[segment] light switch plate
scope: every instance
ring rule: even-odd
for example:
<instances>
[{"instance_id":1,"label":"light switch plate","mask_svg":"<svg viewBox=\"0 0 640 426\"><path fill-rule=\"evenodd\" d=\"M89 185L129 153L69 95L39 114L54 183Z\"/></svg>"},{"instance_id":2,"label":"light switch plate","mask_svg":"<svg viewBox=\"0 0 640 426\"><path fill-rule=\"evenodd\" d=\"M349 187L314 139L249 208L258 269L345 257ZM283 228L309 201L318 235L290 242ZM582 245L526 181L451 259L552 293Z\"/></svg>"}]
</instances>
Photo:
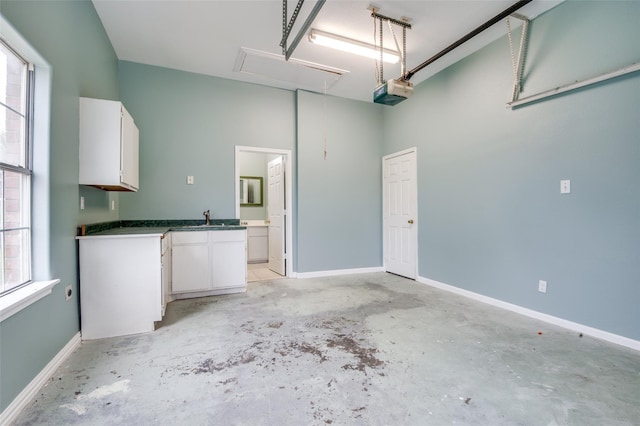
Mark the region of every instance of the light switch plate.
<instances>
[{"instance_id":1,"label":"light switch plate","mask_svg":"<svg viewBox=\"0 0 640 426\"><path fill-rule=\"evenodd\" d=\"M187 184L189 185L193 185L194 183L194 176L187 176Z\"/></svg>"},{"instance_id":2,"label":"light switch plate","mask_svg":"<svg viewBox=\"0 0 640 426\"><path fill-rule=\"evenodd\" d=\"M570 180L561 180L560 185L560 190L561 194L567 194L571 193L571 185Z\"/></svg>"},{"instance_id":3,"label":"light switch plate","mask_svg":"<svg viewBox=\"0 0 640 426\"><path fill-rule=\"evenodd\" d=\"M82 196L80 198L80 210L84 210L85 208L85 198L86 197Z\"/></svg>"}]
</instances>

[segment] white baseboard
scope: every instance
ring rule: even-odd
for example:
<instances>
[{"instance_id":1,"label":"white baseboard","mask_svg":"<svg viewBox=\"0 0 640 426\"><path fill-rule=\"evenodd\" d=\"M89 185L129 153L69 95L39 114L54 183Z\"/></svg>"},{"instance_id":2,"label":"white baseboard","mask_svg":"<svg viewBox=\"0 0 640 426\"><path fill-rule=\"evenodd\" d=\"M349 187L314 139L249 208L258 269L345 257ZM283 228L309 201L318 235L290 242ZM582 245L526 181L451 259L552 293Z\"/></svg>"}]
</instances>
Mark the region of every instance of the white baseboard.
<instances>
[{"instance_id":1,"label":"white baseboard","mask_svg":"<svg viewBox=\"0 0 640 426\"><path fill-rule=\"evenodd\" d=\"M319 271L311 272L297 272L295 275L296 278L312 278L333 276L366 273L381 272L384 270L383 267L371 267L367 268L348 269L336 270Z\"/></svg>"},{"instance_id":2,"label":"white baseboard","mask_svg":"<svg viewBox=\"0 0 640 426\"><path fill-rule=\"evenodd\" d=\"M81 344L81 336L79 331L71 339L54 357L41 371L15 398L0 415L0 425L7 425L12 423L20 413L37 395L40 390L53 375L57 369Z\"/></svg>"},{"instance_id":3,"label":"white baseboard","mask_svg":"<svg viewBox=\"0 0 640 426\"><path fill-rule=\"evenodd\" d=\"M636 350L640 352L640 341L632 339L563 319L506 302L443 283L430 279L418 276L417 281L424 284L460 295L491 305L498 307L523 315L587 335Z\"/></svg>"}]
</instances>

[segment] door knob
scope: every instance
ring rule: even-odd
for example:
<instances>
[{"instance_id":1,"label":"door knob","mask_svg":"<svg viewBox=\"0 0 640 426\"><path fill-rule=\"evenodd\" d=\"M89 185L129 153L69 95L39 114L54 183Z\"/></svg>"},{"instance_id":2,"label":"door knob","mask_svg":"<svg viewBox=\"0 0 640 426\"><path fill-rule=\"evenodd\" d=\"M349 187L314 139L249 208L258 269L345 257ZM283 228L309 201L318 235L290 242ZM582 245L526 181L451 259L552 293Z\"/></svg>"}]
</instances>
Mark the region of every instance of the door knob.
<instances>
[{"instance_id":1,"label":"door knob","mask_svg":"<svg viewBox=\"0 0 640 426\"><path fill-rule=\"evenodd\" d=\"M414 222L414 220L413 219L409 219L408 222L409 224L413 224Z\"/></svg>"}]
</instances>

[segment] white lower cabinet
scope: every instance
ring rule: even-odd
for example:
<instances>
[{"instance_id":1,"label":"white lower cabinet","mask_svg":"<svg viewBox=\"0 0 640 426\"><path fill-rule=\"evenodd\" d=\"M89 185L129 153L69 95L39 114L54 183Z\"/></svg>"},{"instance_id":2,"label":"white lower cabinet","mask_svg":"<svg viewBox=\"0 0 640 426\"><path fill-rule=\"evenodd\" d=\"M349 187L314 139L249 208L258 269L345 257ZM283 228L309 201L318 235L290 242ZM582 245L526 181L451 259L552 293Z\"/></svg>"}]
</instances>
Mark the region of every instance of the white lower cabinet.
<instances>
[{"instance_id":1,"label":"white lower cabinet","mask_svg":"<svg viewBox=\"0 0 640 426\"><path fill-rule=\"evenodd\" d=\"M247 283L246 278L247 272L246 241L246 230L235 230L231 231L209 231L209 239L211 247L212 281L212 288L217 289L240 288L246 288Z\"/></svg>"},{"instance_id":2,"label":"white lower cabinet","mask_svg":"<svg viewBox=\"0 0 640 426\"><path fill-rule=\"evenodd\" d=\"M162 242L161 235L138 235L134 236L121 236L79 237L81 324L82 339L98 339L154 331L155 322L162 319L164 308L162 270Z\"/></svg>"},{"instance_id":3,"label":"white lower cabinet","mask_svg":"<svg viewBox=\"0 0 640 426\"><path fill-rule=\"evenodd\" d=\"M170 298L171 292L172 266L171 233L169 232L162 237L161 244L161 271L162 289L161 293L162 297L162 316L164 316L167 304L173 299Z\"/></svg>"},{"instance_id":4,"label":"white lower cabinet","mask_svg":"<svg viewBox=\"0 0 640 426\"><path fill-rule=\"evenodd\" d=\"M172 294L199 291L205 291L211 289L210 280L210 273L208 232L202 231L194 232L173 232L172 241Z\"/></svg>"},{"instance_id":5,"label":"white lower cabinet","mask_svg":"<svg viewBox=\"0 0 640 426\"><path fill-rule=\"evenodd\" d=\"M178 299L246 291L247 262L246 245L246 230L230 230L208 231L197 231L174 232L172 239L172 296Z\"/></svg>"},{"instance_id":6,"label":"white lower cabinet","mask_svg":"<svg viewBox=\"0 0 640 426\"><path fill-rule=\"evenodd\" d=\"M251 226L247 228L248 252L248 263L260 263L268 261L268 226Z\"/></svg>"}]
</instances>

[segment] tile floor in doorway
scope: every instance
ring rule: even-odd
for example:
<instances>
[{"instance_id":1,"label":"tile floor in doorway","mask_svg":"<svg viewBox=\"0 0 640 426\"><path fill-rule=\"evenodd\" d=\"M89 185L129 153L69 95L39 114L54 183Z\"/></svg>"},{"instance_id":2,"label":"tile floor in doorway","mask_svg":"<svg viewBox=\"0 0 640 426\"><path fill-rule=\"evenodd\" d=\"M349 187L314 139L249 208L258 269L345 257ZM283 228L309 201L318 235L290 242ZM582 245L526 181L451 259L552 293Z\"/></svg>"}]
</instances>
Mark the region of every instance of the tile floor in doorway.
<instances>
[{"instance_id":1,"label":"tile floor in doorway","mask_svg":"<svg viewBox=\"0 0 640 426\"><path fill-rule=\"evenodd\" d=\"M267 263L248 263L248 269L247 282L254 282L270 280L283 278L282 276L270 270Z\"/></svg>"}]
</instances>

